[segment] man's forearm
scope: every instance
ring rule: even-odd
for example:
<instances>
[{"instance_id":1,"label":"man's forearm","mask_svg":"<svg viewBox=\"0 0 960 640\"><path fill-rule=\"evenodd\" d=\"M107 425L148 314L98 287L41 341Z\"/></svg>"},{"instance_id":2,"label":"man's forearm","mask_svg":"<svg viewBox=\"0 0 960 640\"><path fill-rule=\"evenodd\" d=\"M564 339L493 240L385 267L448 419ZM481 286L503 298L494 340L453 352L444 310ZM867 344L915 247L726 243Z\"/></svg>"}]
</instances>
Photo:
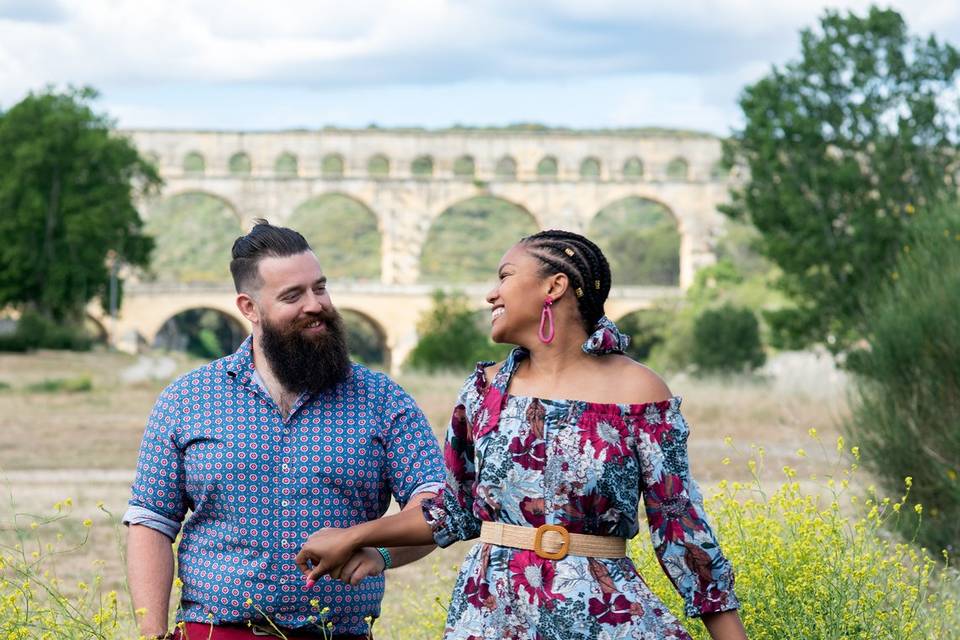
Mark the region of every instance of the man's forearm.
<instances>
[{"instance_id":1,"label":"man's forearm","mask_svg":"<svg viewBox=\"0 0 960 640\"><path fill-rule=\"evenodd\" d=\"M174 560L171 540L165 535L144 525L130 525L127 536L127 577L134 609L138 611L145 610L139 621L140 633L145 636L150 637L166 633L168 623L170 594L173 581Z\"/></svg>"}]
</instances>

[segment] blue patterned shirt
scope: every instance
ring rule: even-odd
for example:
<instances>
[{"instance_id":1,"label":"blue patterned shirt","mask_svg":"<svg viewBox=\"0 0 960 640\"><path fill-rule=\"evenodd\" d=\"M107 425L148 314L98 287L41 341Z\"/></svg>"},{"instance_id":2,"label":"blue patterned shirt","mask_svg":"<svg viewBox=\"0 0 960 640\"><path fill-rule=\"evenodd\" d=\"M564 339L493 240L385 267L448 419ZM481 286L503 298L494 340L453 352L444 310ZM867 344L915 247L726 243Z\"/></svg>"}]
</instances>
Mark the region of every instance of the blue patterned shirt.
<instances>
[{"instance_id":1,"label":"blue patterned shirt","mask_svg":"<svg viewBox=\"0 0 960 640\"><path fill-rule=\"evenodd\" d=\"M364 634L367 628L365 616L378 616L384 588L384 576L370 577L354 587L324 577L308 592L293 559L310 534L323 527L346 527L383 516L392 496L402 505L421 492L438 490L445 478L440 449L426 419L411 397L386 376L353 364L349 378L332 390L299 397L286 421L258 380L252 360L252 341L249 337L236 352L177 379L161 395L148 419L125 523L146 525L175 538L188 511L177 553L182 592L178 621L230 623L263 619L265 613L278 626L305 627L326 606L336 634ZM311 599L319 599L319 607L310 606Z\"/></svg>"}]
</instances>

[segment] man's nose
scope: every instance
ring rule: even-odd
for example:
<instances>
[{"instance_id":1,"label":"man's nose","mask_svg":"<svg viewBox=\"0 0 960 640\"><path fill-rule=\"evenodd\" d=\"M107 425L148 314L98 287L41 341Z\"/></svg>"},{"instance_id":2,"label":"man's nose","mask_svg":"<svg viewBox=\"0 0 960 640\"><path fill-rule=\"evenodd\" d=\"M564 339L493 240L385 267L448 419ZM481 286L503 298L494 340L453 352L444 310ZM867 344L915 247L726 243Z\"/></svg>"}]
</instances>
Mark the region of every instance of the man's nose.
<instances>
[{"instance_id":1,"label":"man's nose","mask_svg":"<svg viewBox=\"0 0 960 640\"><path fill-rule=\"evenodd\" d=\"M324 296L315 293L311 291L307 295L305 302L304 310L308 312L319 312L324 310L325 304Z\"/></svg>"}]
</instances>

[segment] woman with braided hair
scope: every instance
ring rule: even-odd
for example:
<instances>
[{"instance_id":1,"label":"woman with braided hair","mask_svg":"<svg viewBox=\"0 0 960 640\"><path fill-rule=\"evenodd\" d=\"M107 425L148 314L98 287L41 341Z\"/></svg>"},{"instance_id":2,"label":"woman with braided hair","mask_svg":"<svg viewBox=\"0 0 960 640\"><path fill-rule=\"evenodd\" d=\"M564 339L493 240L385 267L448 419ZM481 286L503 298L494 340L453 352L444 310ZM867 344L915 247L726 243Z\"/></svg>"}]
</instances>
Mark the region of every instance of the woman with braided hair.
<instances>
[{"instance_id":1,"label":"woman with braided hair","mask_svg":"<svg viewBox=\"0 0 960 640\"><path fill-rule=\"evenodd\" d=\"M747 638L738 615L733 572L707 522L700 493L689 472L686 445L689 429L680 411L680 401L656 374L623 354L628 340L603 313L611 282L610 267L598 246L581 235L552 229L524 238L504 255L498 267L498 283L489 293L493 341L517 345L503 363L480 362L461 390L445 440L446 487L440 495L422 503L422 514L411 510L341 530L323 529L312 536L297 557L308 581L327 573L337 579L343 564L357 548L450 543L480 538L462 564L449 608L444 638L450 640L493 638L541 640L616 638L690 638L679 622L650 591L626 553L626 541L639 532L638 505L642 499L654 548L662 567L684 599L687 616L700 617L714 640L741 640Z\"/></svg>"}]
</instances>

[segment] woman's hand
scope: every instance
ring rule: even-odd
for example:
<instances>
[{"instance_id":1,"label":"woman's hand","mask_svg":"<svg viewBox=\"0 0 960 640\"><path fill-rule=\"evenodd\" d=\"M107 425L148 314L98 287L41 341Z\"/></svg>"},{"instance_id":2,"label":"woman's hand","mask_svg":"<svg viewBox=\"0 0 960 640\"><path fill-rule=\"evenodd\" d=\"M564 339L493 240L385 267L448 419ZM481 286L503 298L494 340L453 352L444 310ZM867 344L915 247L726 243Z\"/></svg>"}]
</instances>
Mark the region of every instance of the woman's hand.
<instances>
[{"instance_id":1,"label":"woman's hand","mask_svg":"<svg viewBox=\"0 0 960 640\"><path fill-rule=\"evenodd\" d=\"M297 555L295 560L298 567L304 575L309 589L321 576L336 573L338 578L344 567L354 554L358 547L350 529L325 528L313 533Z\"/></svg>"},{"instance_id":2,"label":"woman's hand","mask_svg":"<svg viewBox=\"0 0 960 640\"><path fill-rule=\"evenodd\" d=\"M365 547L356 551L345 564L338 567L329 572L330 577L354 586L358 584L365 578L382 574L386 568L384 558L375 548Z\"/></svg>"}]
</instances>

